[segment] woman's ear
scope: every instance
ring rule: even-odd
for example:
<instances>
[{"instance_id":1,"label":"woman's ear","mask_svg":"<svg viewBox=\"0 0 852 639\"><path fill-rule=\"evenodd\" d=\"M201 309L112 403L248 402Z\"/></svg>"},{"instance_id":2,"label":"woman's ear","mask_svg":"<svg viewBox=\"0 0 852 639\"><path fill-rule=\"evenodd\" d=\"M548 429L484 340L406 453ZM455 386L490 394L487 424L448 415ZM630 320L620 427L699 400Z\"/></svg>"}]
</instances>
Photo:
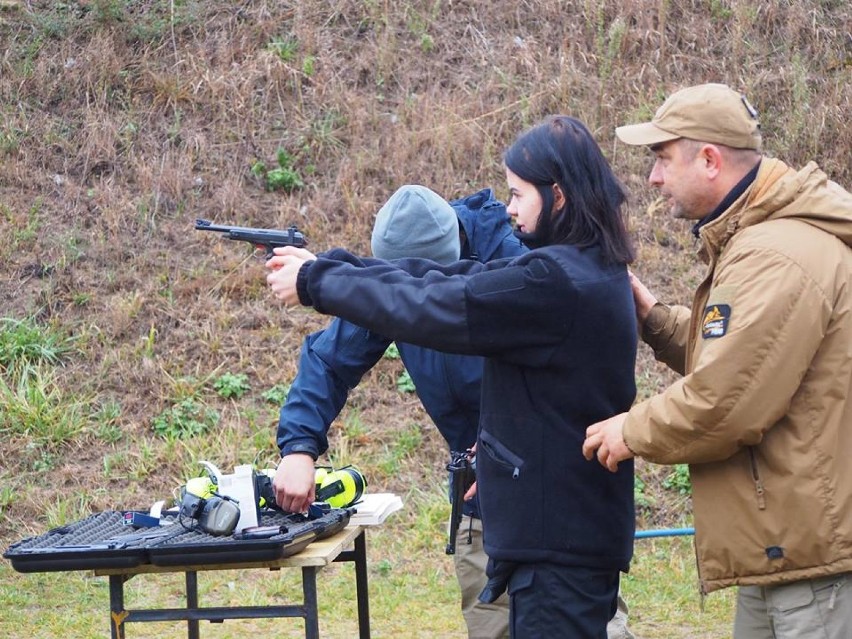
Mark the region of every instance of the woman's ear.
<instances>
[{"instance_id":1,"label":"woman's ear","mask_svg":"<svg viewBox=\"0 0 852 639\"><path fill-rule=\"evenodd\" d=\"M561 189L558 184L554 183L552 186L554 200L553 208L552 212L554 213L563 209L566 203L566 199Z\"/></svg>"}]
</instances>

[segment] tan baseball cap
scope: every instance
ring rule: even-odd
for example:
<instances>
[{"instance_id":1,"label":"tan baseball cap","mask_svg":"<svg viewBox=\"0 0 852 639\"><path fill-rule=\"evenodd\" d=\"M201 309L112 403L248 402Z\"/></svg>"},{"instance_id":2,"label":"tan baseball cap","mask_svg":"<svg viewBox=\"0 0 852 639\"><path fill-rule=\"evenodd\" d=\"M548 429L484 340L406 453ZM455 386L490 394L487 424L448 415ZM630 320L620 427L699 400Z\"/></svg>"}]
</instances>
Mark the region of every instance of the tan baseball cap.
<instances>
[{"instance_id":1,"label":"tan baseball cap","mask_svg":"<svg viewBox=\"0 0 852 639\"><path fill-rule=\"evenodd\" d=\"M653 145L680 138L686 138L738 148L759 150L761 146L761 135L757 112L744 95L723 84L710 83L686 88L671 95L656 112L650 122L623 126L616 128L617 137L629 145Z\"/></svg>"}]
</instances>

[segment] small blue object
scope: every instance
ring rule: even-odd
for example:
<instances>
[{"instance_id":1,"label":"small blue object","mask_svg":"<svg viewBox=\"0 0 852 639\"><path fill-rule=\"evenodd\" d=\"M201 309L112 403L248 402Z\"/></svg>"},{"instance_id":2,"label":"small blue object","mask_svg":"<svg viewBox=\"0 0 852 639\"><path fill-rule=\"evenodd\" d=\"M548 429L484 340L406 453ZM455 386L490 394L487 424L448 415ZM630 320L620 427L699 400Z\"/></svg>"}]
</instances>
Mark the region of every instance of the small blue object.
<instances>
[{"instance_id":1,"label":"small blue object","mask_svg":"<svg viewBox=\"0 0 852 639\"><path fill-rule=\"evenodd\" d=\"M137 527L156 527L160 525L160 519L140 512L131 511L129 512L125 512L123 516L123 525L131 525Z\"/></svg>"},{"instance_id":2,"label":"small blue object","mask_svg":"<svg viewBox=\"0 0 852 639\"><path fill-rule=\"evenodd\" d=\"M673 528L667 529L646 530L636 531L634 536L637 539L668 536L673 536L694 535L694 528Z\"/></svg>"}]
</instances>

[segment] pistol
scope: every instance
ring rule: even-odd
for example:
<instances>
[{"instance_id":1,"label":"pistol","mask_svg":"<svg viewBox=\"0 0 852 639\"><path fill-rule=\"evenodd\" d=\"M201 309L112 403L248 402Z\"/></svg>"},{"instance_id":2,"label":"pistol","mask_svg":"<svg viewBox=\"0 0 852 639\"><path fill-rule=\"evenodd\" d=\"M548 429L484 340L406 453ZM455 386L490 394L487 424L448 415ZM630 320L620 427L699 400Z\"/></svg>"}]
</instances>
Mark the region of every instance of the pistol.
<instances>
[{"instance_id":1,"label":"pistol","mask_svg":"<svg viewBox=\"0 0 852 639\"><path fill-rule=\"evenodd\" d=\"M451 459L446 469L450 472L451 509L451 517L449 531L449 541L446 548L446 554L451 555L455 554L456 540L463 513L464 495L475 480L475 457L472 462L470 449L463 451L451 451ZM472 543L470 537L467 543Z\"/></svg>"},{"instance_id":2,"label":"pistol","mask_svg":"<svg viewBox=\"0 0 852 639\"><path fill-rule=\"evenodd\" d=\"M271 258L274 254L273 249L277 247L292 246L303 249L307 244L307 240L294 224L286 230L267 229L246 227L215 225L209 220L203 219L196 219L195 226L196 230L224 233L226 238L232 240L246 241L259 249L265 249L266 259Z\"/></svg>"}]
</instances>

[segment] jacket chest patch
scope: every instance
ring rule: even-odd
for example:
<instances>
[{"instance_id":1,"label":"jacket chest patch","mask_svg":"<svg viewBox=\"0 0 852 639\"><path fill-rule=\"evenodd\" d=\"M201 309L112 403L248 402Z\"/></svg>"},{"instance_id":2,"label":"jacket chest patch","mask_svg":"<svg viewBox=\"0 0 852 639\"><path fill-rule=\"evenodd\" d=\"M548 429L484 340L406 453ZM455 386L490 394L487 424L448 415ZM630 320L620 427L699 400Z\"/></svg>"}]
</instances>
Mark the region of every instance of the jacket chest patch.
<instances>
[{"instance_id":1,"label":"jacket chest patch","mask_svg":"<svg viewBox=\"0 0 852 639\"><path fill-rule=\"evenodd\" d=\"M713 304L705 308L702 324L702 337L705 339L717 338L726 334L731 314L731 309L729 305L725 304Z\"/></svg>"}]
</instances>

